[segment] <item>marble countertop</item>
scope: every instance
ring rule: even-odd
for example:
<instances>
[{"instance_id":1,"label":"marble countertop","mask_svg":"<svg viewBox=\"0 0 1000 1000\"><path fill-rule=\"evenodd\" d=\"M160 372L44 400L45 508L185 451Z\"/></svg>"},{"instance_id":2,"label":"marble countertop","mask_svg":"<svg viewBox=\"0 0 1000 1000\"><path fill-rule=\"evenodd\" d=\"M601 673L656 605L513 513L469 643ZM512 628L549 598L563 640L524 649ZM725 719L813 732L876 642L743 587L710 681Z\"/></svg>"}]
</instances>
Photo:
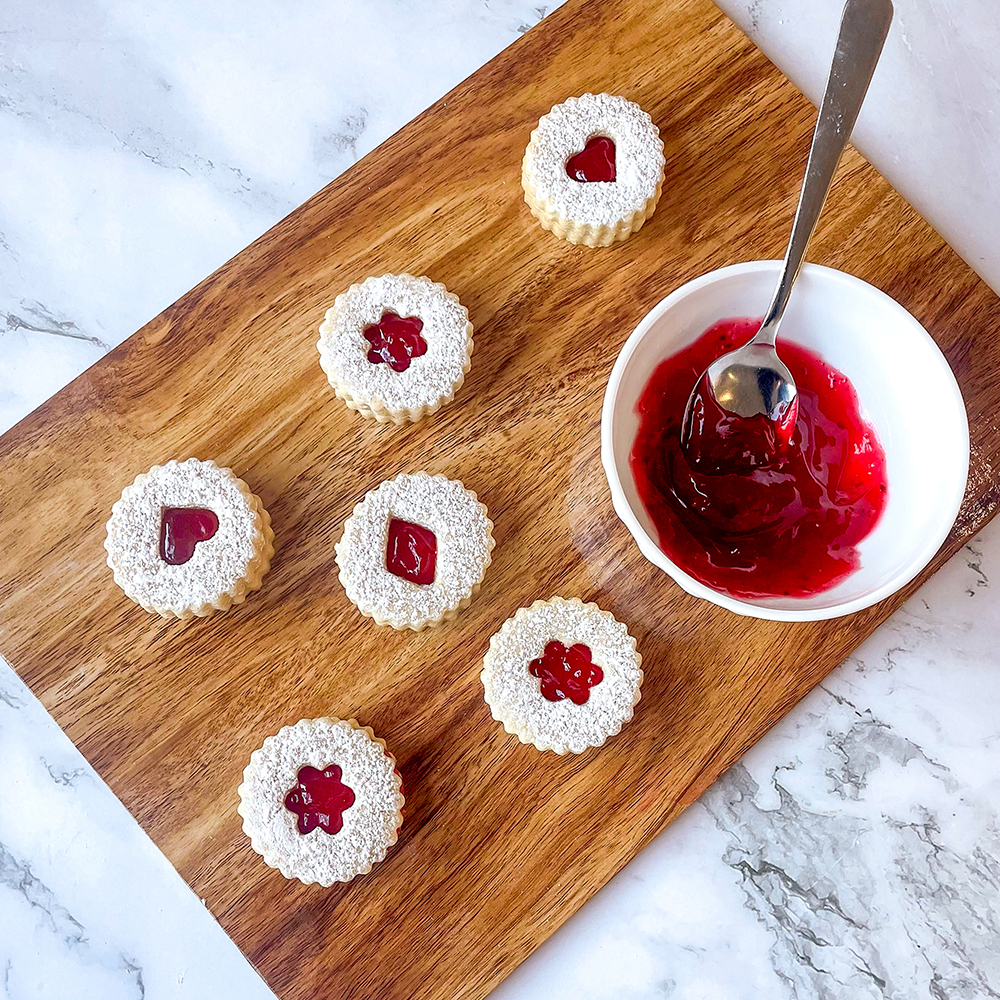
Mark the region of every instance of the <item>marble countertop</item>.
<instances>
[{"instance_id":1,"label":"marble countertop","mask_svg":"<svg viewBox=\"0 0 1000 1000\"><path fill-rule=\"evenodd\" d=\"M1000 995L1000 697L994 648L1000 617L1000 524L975 540L495 992L494 998L851 998L885 997L977 998ZM541 18L551 9L532 0L345 0L338 4L174 0L7 0L0 11L0 426L5 429ZM271 993L206 910L16 676L0 661L0 994L9 998L270 997ZM897 19L856 134L859 147L995 288L1000 288L1000 180L999 6L983 0L896 0ZM841 0L718 0L764 50L814 100L823 86Z\"/></svg>"}]
</instances>

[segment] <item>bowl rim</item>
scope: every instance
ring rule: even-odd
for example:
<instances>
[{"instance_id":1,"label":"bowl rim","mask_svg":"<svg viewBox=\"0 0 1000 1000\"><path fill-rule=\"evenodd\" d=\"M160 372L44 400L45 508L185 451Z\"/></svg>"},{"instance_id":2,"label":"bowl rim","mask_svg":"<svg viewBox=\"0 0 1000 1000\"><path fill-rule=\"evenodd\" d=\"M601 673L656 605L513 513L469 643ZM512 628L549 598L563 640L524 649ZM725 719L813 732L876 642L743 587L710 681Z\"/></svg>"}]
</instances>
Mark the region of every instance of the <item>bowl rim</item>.
<instances>
[{"instance_id":1,"label":"bowl rim","mask_svg":"<svg viewBox=\"0 0 1000 1000\"><path fill-rule=\"evenodd\" d=\"M670 293L645 314L623 345L610 374L603 401L601 420L601 457L615 512L628 529L644 558L670 575L687 593L744 616L773 621L798 622L828 620L862 610L888 597L909 583L925 568L948 536L956 520L967 487L970 452L970 442L967 409L960 388L948 362L935 341L920 322L898 302L880 289L858 277L832 267L806 262L801 271L816 273L825 280L840 282L854 291L873 296L902 315L918 336L922 336L940 363L944 386L949 387L960 412L965 475L953 484L948 518L943 518L938 530L925 539L905 568L869 594L825 607L798 610L766 607L719 592L696 580L670 559L642 526L628 502L618 474L613 447L613 417L618 393L625 370L633 354L652 326L683 299L706 286L730 277L773 271L776 277L782 260L757 260L728 265L708 272L686 282Z\"/></svg>"}]
</instances>

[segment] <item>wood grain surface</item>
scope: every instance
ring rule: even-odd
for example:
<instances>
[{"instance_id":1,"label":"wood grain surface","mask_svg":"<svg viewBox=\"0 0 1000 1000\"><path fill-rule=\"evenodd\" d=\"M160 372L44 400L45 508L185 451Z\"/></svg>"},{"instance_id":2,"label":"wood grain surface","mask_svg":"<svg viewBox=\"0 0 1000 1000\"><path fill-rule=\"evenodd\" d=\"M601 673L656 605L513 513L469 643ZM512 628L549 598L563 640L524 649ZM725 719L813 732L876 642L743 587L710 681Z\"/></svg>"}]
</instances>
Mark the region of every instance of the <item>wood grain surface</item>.
<instances>
[{"instance_id":1,"label":"wood grain surface","mask_svg":"<svg viewBox=\"0 0 1000 1000\"><path fill-rule=\"evenodd\" d=\"M709 269L741 260L781 256L815 115L808 103L707 0L632 0L627 4L571 1L124 343L0 440L0 649L282 997L480 998L570 915L902 602L906 593L847 619L806 625L745 620L691 598L642 558L613 513L598 456L602 391L617 351L644 312L679 284ZM397 848L370 875L333 890L302 886L265 867L240 832L235 790L250 752L283 724L323 714L355 716L387 740L404 773L408 813ZM966 394L972 425L972 476L962 516L932 570L992 515L998 501L1000 306L991 292L856 153L848 152L811 250L811 259L848 270L886 290L922 320L944 349ZM142 612L119 593L104 562L104 524L122 487L155 462L192 455L228 463L260 495L273 517L278 551L263 590L237 609L205 620L170 624ZM554 593L596 601L628 624L644 656L644 696L632 723L600 751L562 758L520 745L490 719L477 675L490 636L518 607ZM481 495L496 523L497 549L481 594L456 622L417 635L376 627L349 603L335 576L334 544L355 501L386 477L422 468L460 479ZM476 327L473 368L456 401L424 423L399 429L360 419L332 395L317 361L316 329L334 296L354 281L387 271L427 274L461 296ZM620 92L648 109L666 141L667 175L660 206L640 234L612 250L577 248L553 238L532 220L520 194L519 163L532 126L553 103L586 90Z\"/></svg>"}]
</instances>

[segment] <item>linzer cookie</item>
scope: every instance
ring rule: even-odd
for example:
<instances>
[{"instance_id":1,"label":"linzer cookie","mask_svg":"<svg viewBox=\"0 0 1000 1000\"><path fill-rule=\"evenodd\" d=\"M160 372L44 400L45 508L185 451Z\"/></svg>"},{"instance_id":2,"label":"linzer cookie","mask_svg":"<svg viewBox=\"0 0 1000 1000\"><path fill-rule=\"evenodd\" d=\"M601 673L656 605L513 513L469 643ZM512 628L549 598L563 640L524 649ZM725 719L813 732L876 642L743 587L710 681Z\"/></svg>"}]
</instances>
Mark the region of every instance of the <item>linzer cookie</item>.
<instances>
[{"instance_id":1,"label":"linzer cookie","mask_svg":"<svg viewBox=\"0 0 1000 1000\"><path fill-rule=\"evenodd\" d=\"M396 842L403 819L404 796L395 761L382 740L352 719L323 718L302 720L265 739L262 746L252 754L239 787L239 813L253 849L287 878L328 886L370 871Z\"/></svg>"},{"instance_id":2,"label":"linzer cookie","mask_svg":"<svg viewBox=\"0 0 1000 1000\"><path fill-rule=\"evenodd\" d=\"M398 424L423 418L453 399L471 365L473 330L466 308L444 286L425 277L389 274L370 278L338 295L321 325L318 345L321 364L337 396L364 416Z\"/></svg>"},{"instance_id":3,"label":"linzer cookie","mask_svg":"<svg viewBox=\"0 0 1000 1000\"><path fill-rule=\"evenodd\" d=\"M460 482L422 472L401 475L365 495L345 523L342 538L335 547L340 579L350 599L363 614L394 628L418 630L455 617L477 593L491 559L494 541L486 507Z\"/></svg>"},{"instance_id":4,"label":"linzer cookie","mask_svg":"<svg viewBox=\"0 0 1000 1000\"><path fill-rule=\"evenodd\" d=\"M495 719L503 724L505 730L541 750L578 753L601 745L631 718L639 698L643 674L635 642L625 626L595 604L555 597L521 609L492 637L481 674L486 700Z\"/></svg>"},{"instance_id":5,"label":"linzer cookie","mask_svg":"<svg viewBox=\"0 0 1000 1000\"><path fill-rule=\"evenodd\" d=\"M183 462L171 461L139 475L113 506L106 537L107 562L120 589L146 610L167 617L187 618L206 615L242 602L248 593L260 587L274 551L270 518L259 499L230 469L217 466L214 462L189 459Z\"/></svg>"},{"instance_id":6,"label":"linzer cookie","mask_svg":"<svg viewBox=\"0 0 1000 1000\"><path fill-rule=\"evenodd\" d=\"M652 214L662 189L665 161L659 132L648 114L635 104L619 96L587 93L557 105L541 118L532 134L522 162L522 184L527 204L542 226L569 242L593 247L607 246L636 232Z\"/></svg>"}]
</instances>

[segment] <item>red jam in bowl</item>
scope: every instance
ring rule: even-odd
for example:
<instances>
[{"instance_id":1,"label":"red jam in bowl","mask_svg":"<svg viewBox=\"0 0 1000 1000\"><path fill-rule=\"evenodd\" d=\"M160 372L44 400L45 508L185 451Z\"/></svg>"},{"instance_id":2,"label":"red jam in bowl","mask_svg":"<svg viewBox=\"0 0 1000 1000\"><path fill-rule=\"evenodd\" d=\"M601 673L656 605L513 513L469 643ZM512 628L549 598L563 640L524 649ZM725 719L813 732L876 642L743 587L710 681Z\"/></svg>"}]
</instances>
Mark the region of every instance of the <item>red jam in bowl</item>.
<instances>
[{"instance_id":1,"label":"red jam in bowl","mask_svg":"<svg viewBox=\"0 0 1000 1000\"><path fill-rule=\"evenodd\" d=\"M786 340L780 344L780 356L791 371L798 389L798 413L790 441L761 459L759 429L749 425L746 430L755 460L717 463L681 446L681 428L688 395L710 362L747 342L759 328L760 319L726 319L715 324L692 344L659 363L636 405L640 423L629 462L641 500L656 528L661 549L672 561L704 585L737 598L804 597L823 592L843 580L860 564L856 546L873 530L884 508L887 493L885 455L872 427L862 419L856 394L849 380L811 351ZM730 441L739 433L727 413L719 418ZM713 427L706 427L700 437L708 445Z\"/></svg>"}]
</instances>

